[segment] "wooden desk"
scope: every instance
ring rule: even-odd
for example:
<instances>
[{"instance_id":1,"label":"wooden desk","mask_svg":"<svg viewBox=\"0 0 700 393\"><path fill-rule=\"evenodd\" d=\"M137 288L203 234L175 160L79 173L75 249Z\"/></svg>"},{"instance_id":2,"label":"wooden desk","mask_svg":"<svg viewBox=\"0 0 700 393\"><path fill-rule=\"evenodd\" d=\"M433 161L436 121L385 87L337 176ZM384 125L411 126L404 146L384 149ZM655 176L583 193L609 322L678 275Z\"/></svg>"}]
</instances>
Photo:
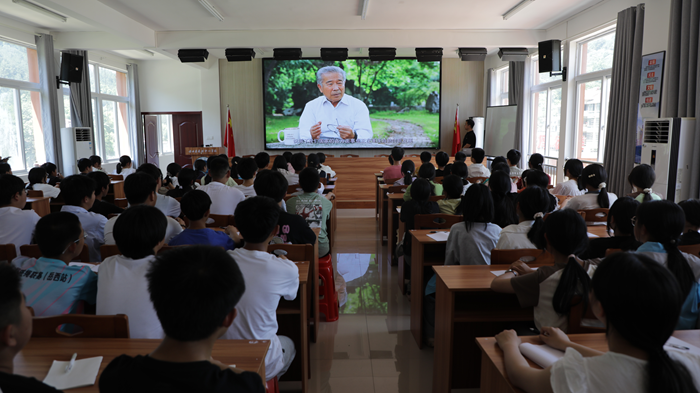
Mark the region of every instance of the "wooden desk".
<instances>
[{"instance_id":1,"label":"wooden desk","mask_svg":"<svg viewBox=\"0 0 700 393\"><path fill-rule=\"evenodd\" d=\"M403 204L403 194L395 193L392 194L387 194L387 207L388 241L388 257L387 261L391 263L393 254L398 240L397 237L396 230L400 220L399 215L395 208Z\"/></svg>"},{"instance_id":2,"label":"wooden desk","mask_svg":"<svg viewBox=\"0 0 700 393\"><path fill-rule=\"evenodd\" d=\"M386 244L387 240L384 238L388 236L388 195L385 190L392 185L382 184L378 186L380 194L379 213L379 222L380 234L382 245Z\"/></svg>"},{"instance_id":3,"label":"wooden desk","mask_svg":"<svg viewBox=\"0 0 700 393\"><path fill-rule=\"evenodd\" d=\"M524 393L524 391L511 385L505 374L505 366L503 358L503 353L493 337L476 338L477 345L481 348L482 359L481 364L481 380L480 393ZM607 352L608 348L607 341L604 333L596 333L594 334L575 334L569 335L571 341L600 351ZM696 346L700 346L700 330L675 331L673 336ZM521 341L535 344L543 344L537 336L521 337ZM541 369L538 365L526 358L531 367Z\"/></svg>"},{"instance_id":4,"label":"wooden desk","mask_svg":"<svg viewBox=\"0 0 700 393\"><path fill-rule=\"evenodd\" d=\"M383 184L383 173L379 172L378 173L374 173L375 177L376 186L375 189L375 219L379 219L379 205L381 200L380 197L381 196L380 191L380 185Z\"/></svg>"},{"instance_id":5,"label":"wooden desk","mask_svg":"<svg viewBox=\"0 0 700 393\"><path fill-rule=\"evenodd\" d=\"M109 191L108 195L111 194L117 199L125 199L126 197L124 191L124 181L122 180L120 181L112 181L110 182Z\"/></svg>"},{"instance_id":6,"label":"wooden desk","mask_svg":"<svg viewBox=\"0 0 700 393\"><path fill-rule=\"evenodd\" d=\"M423 301L425 289L427 282L432 276L432 266L440 265L444 265L445 257L446 241L437 242L427 235L436 230L411 230L409 235L413 237L411 247L411 331L419 347L422 348ZM403 277L402 273L404 263L399 263L399 277Z\"/></svg>"},{"instance_id":7,"label":"wooden desk","mask_svg":"<svg viewBox=\"0 0 700 393\"><path fill-rule=\"evenodd\" d=\"M42 217L50 213L50 197L27 197L26 205L24 209L27 210L31 209L35 211L40 217Z\"/></svg>"},{"instance_id":8,"label":"wooden desk","mask_svg":"<svg viewBox=\"0 0 700 393\"><path fill-rule=\"evenodd\" d=\"M69 361L72 355L77 352L78 360L97 356L104 356L95 385L69 390L77 393L98 392L99 378L105 367L115 358L123 354L132 356L145 355L153 351L162 341L158 339L102 339L80 338L32 338L14 360L14 370L16 374L33 377L41 381L45 378L54 360ZM265 364L264 359L270 344L270 340L218 340L213 347L212 357L217 360L229 365L235 364L237 368L258 373L265 382Z\"/></svg>"},{"instance_id":9,"label":"wooden desk","mask_svg":"<svg viewBox=\"0 0 700 393\"><path fill-rule=\"evenodd\" d=\"M596 236L600 238L609 237L607 230L606 225L590 225L586 227L589 234L589 238L595 238L590 236L590 234L596 235Z\"/></svg>"},{"instance_id":10,"label":"wooden desk","mask_svg":"<svg viewBox=\"0 0 700 393\"><path fill-rule=\"evenodd\" d=\"M437 273L436 294L435 343L434 354L433 393L447 393L454 388L474 388L479 386L481 354L475 340L476 337L492 336L512 325L512 321L533 321L533 308L521 308L515 294L494 293L490 288L491 281L496 277L491 270L504 270L508 267L500 265L478 265L476 266L434 266L433 270ZM412 329L414 305L412 301Z\"/></svg>"},{"instance_id":11,"label":"wooden desk","mask_svg":"<svg viewBox=\"0 0 700 393\"><path fill-rule=\"evenodd\" d=\"M287 372L281 378L282 381L301 381L302 389L302 393L306 393L307 385L310 374L309 341L308 336L308 291L307 286L309 279L309 273L310 267L309 262L295 262L299 270L299 291L294 301L287 301L282 298L277 309L277 318L279 327L277 334L287 336L293 340L296 350L296 356Z\"/></svg>"}]
</instances>

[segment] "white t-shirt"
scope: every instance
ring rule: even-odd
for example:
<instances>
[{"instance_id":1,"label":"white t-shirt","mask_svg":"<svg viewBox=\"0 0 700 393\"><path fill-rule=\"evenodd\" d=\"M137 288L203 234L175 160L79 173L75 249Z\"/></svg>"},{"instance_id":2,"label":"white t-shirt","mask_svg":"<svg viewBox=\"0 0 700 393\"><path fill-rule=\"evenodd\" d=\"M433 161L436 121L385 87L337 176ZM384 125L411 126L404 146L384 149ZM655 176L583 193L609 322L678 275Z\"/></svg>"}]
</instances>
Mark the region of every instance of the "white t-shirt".
<instances>
[{"instance_id":1,"label":"white t-shirt","mask_svg":"<svg viewBox=\"0 0 700 393\"><path fill-rule=\"evenodd\" d=\"M14 244L16 247L16 252L19 257L20 253L20 246L31 243L34 230L37 223L41 217L33 210L23 210L16 207L9 206L0 208L0 244Z\"/></svg>"},{"instance_id":2,"label":"white t-shirt","mask_svg":"<svg viewBox=\"0 0 700 393\"><path fill-rule=\"evenodd\" d=\"M210 209L210 214L227 215L233 215L238 204L245 199L244 193L237 189L218 182L212 182L197 189L205 192L210 196L212 203Z\"/></svg>"},{"instance_id":3,"label":"white t-shirt","mask_svg":"<svg viewBox=\"0 0 700 393\"><path fill-rule=\"evenodd\" d=\"M128 317L130 334L130 338L155 339L162 339L165 335L150 298L146 276L150 264L156 257L152 255L145 258L135 260L118 254L105 259L101 264L98 276L96 314L103 315L126 314Z\"/></svg>"},{"instance_id":4,"label":"white t-shirt","mask_svg":"<svg viewBox=\"0 0 700 393\"><path fill-rule=\"evenodd\" d=\"M279 258L267 252L247 250L243 248L228 251L238 265L245 281L246 290L236 307L238 314L223 338L228 339L247 339L272 340L265 360L266 380L272 379L280 372L284 364L282 349L277 333L278 328L276 312L280 300L283 296L287 300L295 300L299 287L299 270L293 262Z\"/></svg>"},{"instance_id":5,"label":"white t-shirt","mask_svg":"<svg viewBox=\"0 0 700 393\"><path fill-rule=\"evenodd\" d=\"M124 180L131 174L135 173L136 171L136 169L132 168L123 168L120 174L115 171L113 174L118 175L122 175L124 179Z\"/></svg>"},{"instance_id":6,"label":"white t-shirt","mask_svg":"<svg viewBox=\"0 0 700 393\"><path fill-rule=\"evenodd\" d=\"M508 174L512 177L521 177L524 170L516 166L510 166L510 174Z\"/></svg>"},{"instance_id":7,"label":"white t-shirt","mask_svg":"<svg viewBox=\"0 0 700 393\"><path fill-rule=\"evenodd\" d=\"M100 250L100 246L105 244L104 235L105 226L107 222L107 218L99 214L85 210L84 208L78 206L64 205L61 209L62 212L67 212L75 214L79 219L86 236L85 243L89 250L90 262L98 262L102 261ZM85 263L89 261L81 261Z\"/></svg>"},{"instance_id":8,"label":"white t-shirt","mask_svg":"<svg viewBox=\"0 0 700 393\"><path fill-rule=\"evenodd\" d=\"M179 222L171 217L166 216L167 223L165 239L166 244L175 236L183 231L182 227ZM115 223L119 216L116 216L109 219L105 225L104 232L105 244L110 245L114 245L116 244L113 233Z\"/></svg>"},{"instance_id":9,"label":"white t-shirt","mask_svg":"<svg viewBox=\"0 0 700 393\"><path fill-rule=\"evenodd\" d=\"M482 164L476 163L474 163L468 166L468 176L471 177L490 177L491 173L489 169L487 168Z\"/></svg>"},{"instance_id":10,"label":"white t-shirt","mask_svg":"<svg viewBox=\"0 0 700 393\"><path fill-rule=\"evenodd\" d=\"M251 197L253 197L257 195L252 184L251 186L236 185L234 187L242 192L246 198Z\"/></svg>"},{"instance_id":11,"label":"white t-shirt","mask_svg":"<svg viewBox=\"0 0 700 393\"><path fill-rule=\"evenodd\" d=\"M334 177L336 176L336 172L331 169L332 168L324 164L321 164L321 170L325 171L326 173L332 177Z\"/></svg>"},{"instance_id":12,"label":"white t-shirt","mask_svg":"<svg viewBox=\"0 0 700 393\"><path fill-rule=\"evenodd\" d=\"M583 210L596 209L601 208L597 201L599 193L587 193L573 198L567 203L566 208L576 210ZM609 192L608 191L609 207L612 207L613 203L617 200L617 196L613 193ZM586 223L589 225L606 225L606 222L597 222L587 221Z\"/></svg>"},{"instance_id":13,"label":"white t-shirt","mask_svg":"<svg viewBox=\"0 0 700 393\"><path fill-rule=\"evenodd\" d=\"M367 139L372 138L373 134L370 118L369 111L366 104L360 100L345 93L335 108L332 104L324 95L310 101L306 104L299 121L299 139L311 140L310 128L321 121L322 132L319 138L329 138L340 139L339 133L336 131L338 125L351 127L359 139Z\"/></svg>"},{"instance_id":14,"label":"white t-shirt","mask_svg":"<svg viewBox=\"0 0 700 393\"><path fill-rule=\"evenodd\" d=\"M578 190L578 182L574 180L568 180L568 181L560 183L552 190L552 194L556 195L569 196L578 196L583 195L587 192L584 190Z\"/></svg>"},{"instance_id":15,"label":"white t-shirt","mask_svg":"<svg viewBox=\"0 0 700 393\"><path fill-rule=\"evenodd\" d=\"M32 186L34 190L38 191L42 191L44 196L46 197L57 198L60 193L60 188L55 187L48 184L41 183L37 183Z\"/></svg>"},{"instance_id":16,"label":"white t-shirt","mask_svg":"<svg viewBox=\"0 0 700 393\"><path fill-rule=\"evenodd\" d=\"M295 185L299 184L299 174L297 174L292 172L288 172L285 176L288 182L288 185Z\"/></svg>"},{"instance_id":17,"label":"white t-shirt","mask_svg":"<svg viewBox=\"0 0 700 393\"><path fill-rule=\"evenodd\" d=\"M155 207L157 208L167 216L174 217L179 217L181 213L181 209L180 204L177 200L169 196L164 195L157 193L156 194L157 197Z\"/></svg>"},{"instance_id":18,"label":"white t-shirt","mask_svg":"<svg viewBox=\"0 0 700 393\"><path fill-rule=\"evenodd\" d=\"M513 224L505 227L501 232L496 248L501 249L536 249L537 247L528 239L527 235L531 228L535 220L527 220L517 224Z\"/></svg>"},{"instance_id":19,"label":"white t-shirt","mask_svg":"<svg viewBox=\"0 0 700 393\"><path fill-rule=\"evenodd\" d=\"M555 393L572 393L576 392L597 393L615 392L620 393L633 393L646 392L648 387L646 382L648 378L646 369L647 361L610 351L600 356L584 357L573 348L567 348L564 357L552 365L551 371L550 382ZM683 353L673 350L666 351L672 359L678 361L686 367L693 378L696 389L700 390L700 357L687 352Z\"/></svg>"}]
</instances>

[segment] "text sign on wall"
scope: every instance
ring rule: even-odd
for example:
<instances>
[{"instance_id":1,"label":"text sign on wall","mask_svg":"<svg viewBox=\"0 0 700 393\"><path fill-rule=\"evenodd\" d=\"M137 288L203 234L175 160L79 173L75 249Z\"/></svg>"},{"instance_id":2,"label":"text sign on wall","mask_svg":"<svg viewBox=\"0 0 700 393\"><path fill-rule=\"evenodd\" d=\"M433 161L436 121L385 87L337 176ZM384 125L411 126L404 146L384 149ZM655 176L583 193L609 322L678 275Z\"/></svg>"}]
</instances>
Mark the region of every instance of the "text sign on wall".
<instances>
[{"instance_id":1,"label":"text sign on wall","mask_svg":"<svg viewBox=\"0 0 700 393\"><path fill-rule=\"evenodd\" d=\"M637 129L635 163L641 163L641 147L643 139L643 125L644 119L660 117L662 88L665 51L661 51L643 56L640 83Z\"/></svg>"}]
</instances>

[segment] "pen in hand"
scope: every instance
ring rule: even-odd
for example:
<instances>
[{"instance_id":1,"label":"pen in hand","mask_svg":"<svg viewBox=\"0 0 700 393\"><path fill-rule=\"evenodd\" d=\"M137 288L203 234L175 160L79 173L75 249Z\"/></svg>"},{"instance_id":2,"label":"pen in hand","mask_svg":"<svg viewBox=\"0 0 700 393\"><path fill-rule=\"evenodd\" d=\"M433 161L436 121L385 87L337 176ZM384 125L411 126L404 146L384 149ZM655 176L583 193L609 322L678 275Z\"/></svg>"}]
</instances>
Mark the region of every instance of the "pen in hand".
<instances>
[{"instance_id":1,"label":"pen in hand","mask_svg":"<svg viewBox=\"0 0 700 393\"><path fill-rule=\"evenodd\" d=\"M70 362L69 363L66 367L65 372L67 373L71 371L75 363L77 357L77 353L74 353L71 358Z\"/></svg>"}]
</instances>

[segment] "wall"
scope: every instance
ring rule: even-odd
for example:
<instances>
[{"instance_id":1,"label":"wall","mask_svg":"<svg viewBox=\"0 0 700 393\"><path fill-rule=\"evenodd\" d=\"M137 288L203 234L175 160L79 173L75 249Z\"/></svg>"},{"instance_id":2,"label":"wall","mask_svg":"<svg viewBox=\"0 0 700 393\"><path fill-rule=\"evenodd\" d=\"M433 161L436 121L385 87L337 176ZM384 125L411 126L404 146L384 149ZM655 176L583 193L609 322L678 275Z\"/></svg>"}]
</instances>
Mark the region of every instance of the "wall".
<instances>
[{"instance_id":1,"label":"wall","mask_svg":"<svg viewBox=\"0 0 700 393\"><path fill-rule=\"evenodd\" d=\"M219 61L221 97L220 101L222 126L226 121L226 105L230 105L237 155L253 154L264 150L263 131L262 59L255 59L250 62L228 62L224 60ZM484 70L482 62L463 62L458 59L443 59L442 69L441 110L441 149L449 152L451 148L456 106L460 104L460 129L468 116L483 116L483 74ZM366 157L387 152L380 150L360 150L340 149L332 151L335 155L351 153ZM420 149L407 151L408 154L419 153Z\"/></svg>"}]
</instances>

